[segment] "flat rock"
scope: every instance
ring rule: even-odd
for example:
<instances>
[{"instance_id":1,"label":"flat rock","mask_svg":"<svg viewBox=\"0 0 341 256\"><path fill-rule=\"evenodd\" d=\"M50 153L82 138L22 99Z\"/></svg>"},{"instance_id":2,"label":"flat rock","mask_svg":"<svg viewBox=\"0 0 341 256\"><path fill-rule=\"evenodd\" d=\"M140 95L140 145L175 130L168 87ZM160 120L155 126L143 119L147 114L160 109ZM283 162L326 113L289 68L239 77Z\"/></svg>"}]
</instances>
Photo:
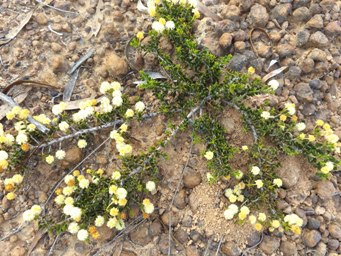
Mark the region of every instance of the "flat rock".
<instances>
[{"instance_id":1,"label":"flat rock","mask_svg":"<svg viewBox=\"0 0 341 256\"><path fill-rule=\"evenodd\" d=\"M326 52L323 51L323 50L316 48L314 48L308 55L308 57L314 60L315 61L322 61L320 62L326 61L327 56Z\"/></svg>"},{"instance_id":2,"label":"flat rock","mask_svg":"<svg viewBox=\"0 0 341 256\"><path fill-rule=\"evenodd\" d=\"M136 229L131 232L130 233L129 235L131 240L135 243L136 243L140 245L145 245L149 243L152 239L150 235L149 234L149 229L147 225L148 224L142 224Z\"/></svg>"},{"instance_id":3,"label":"flat rock","mask_svg":"<svg viewBox=\"0 0 341 256\"><path fill-rule=\"evenodd\" d=\"M300 165L298 162L298 161L289 158L284 160L283 159L283 164L279 169L278 167L277 175L282 179L284 188L288 188L292 187L296 185L299 179L301 166Z\"/></svg>"},{"instance_id":4,"label":"flat rock","mask_svg":"<svg viewBox=\"0 0 341 256\"><path fill-rule=\"evenodd\" d=\"M261 240L261 236L259 232L253 231L249 237L247 239L247 245L248 247L252 247L256 245Z\"/></svg>"},{"instance_id":5,"label":"flat rock","mask_svg":"<svg viewBox=\"0 0 341 256\"><path fill-rule=\"evenodd\" d=\"M304 29L304 30L299 31L296 36L296 42L297 46L301 47L305 45L309 41L310 33L308 30Z\"/></svg>"},{"instance_id":6,"label":"flat rock","mask_svg":"<svg viewBox=\"0 0 341 256\"><path fill-rule=\"evenodd\" d=\"M261 244L260 243L260 248L265 254L270 255L276 251L280 246L280 239L275 237L268 236L264 236L264 238Z\"/></svg>"},{"instance_id":7,"label":"flat rock","mask_svg":"<svg viewBox=\"0 0 341 256\"><path fill-rule=\"evenodd\" d=\"M311 35L309 39L311 46L319 48L327 47L329 45L329 41L325 34L324 35L321 31L317 31Z\"/></svg>"},{"instance_id":8,"label":"flat rock","mask_svg":"<svg viewBox=\"0 0 341 256\"><path fill-rule=\"evenodd\" d=\"M71 165L75 164L81 161L82 155L82 151L76 146L71 148L67 150L66 151L66 155L61 164L62 164L63 167L67 167Z\"/></svg>"},{"instance_id":9,"label":"flat rock","mask_svg":"<svg viewBox=\"0 0 341 256\"><path fill-rule=\"evenodd\" d=\"M336 190L333 184L329 181L320 181L319 183L318 181L316 188L316 192L319 197L324 200L328 200L332 198L332 196L336 191Z\"/></svg>"},{"instance_id":10,"label":"flat rock","mask_svg":"<svg viewBox=\"0 0 341 256\"><path fill-rule=\"evenodd\" d=\"M292 256L297 255L297 248L295 242L287 241L282 241L281 243L280 250L283 254L285 256Z\"/></svg>"},{"instance_id":11,"label":"flat rock","mask_svg":"<svg viewBox=\"0 0 341 256\"><path fill-rule=\"evenodd\" d=\"M271 11L271 18L277 20L278 23L281 24L285 21L286 21L289 14L291 12L292 6L290 3L285 3L283 4L277 4Z\"/></svg>"},{"instance_id":12,"label":"flat rock","mask_svg":"<svg viewBox=\"0 0 341 256\"><path fill-rule=\"evenodd\" d=\"M222 244L221 251L228 256L237 256L241 255L241 251L239 247L237 246L235 242L226 242Z\"/></svg>"},{"instance_id":13,"label":"flat rock","mask_svg":"<svg viewBox=\"0 0 341 256\"><path fill-rule=\"evenodd\" d=\"M222 10L221 15L223 18L228 19L234 21L239 21L241 17L240 14L240 8L238 6L234 5L225 5Z\"/></svg>"},{"instance_id":14,"label":"flat rock","mask_svg":"<svg viewBox=\"0 0 341 256\"><path fill-rule=\"evenodd\" d=\"M341 35L341 24L340 20L338 21L333 21L327 24L324 30L327 35L334 36L334 37L339 36Z\"/></svg>"},{"instance_id":15,"label":"flat rock","mask_svg":"<svg viewBox=\"0 0 341 256\"><path fill-rule=\"evenodd\" d=\"M323 19L321 15L319 14L314 15L306 24L306 27L309 28L314 28L318 29L323 28Z\"/></svg>"},{"instance_id":16,"label":"flat rock","mask_svg":"<svg viewBox=\"0 0 341 256\"><path fill-rule=\"evenodd\" d=\"M313 91L310 87L309 84L305 83L298 83L294 88L296 95L298 99L307 102L312 102L313 100L313 96L314 92Z\"/></svg>"},{"instance_id":17,"label":"flat rock","mask_svg":"<svg viewBox=\"0 0 341 256\"><path fill-rule=\"evenodd\" d=\"M337 223L333 223L328 226L328 230L330 234L333 238L341 240L341 229L340 225L336 224Z\"/></svg>"},{"instance_id":18,"label":"flat rock","mask_svg":"<svg viewBox=\"0 0 341 256\"><path fill-rule=\"evenodd\" d=\"M304 6L303 7L297 8L293 13L293 17L295 21L303 22L304 21L308 20L311 16L311 14L308 8Z\"/></svg>"},{"instance_id":19,"label":"flat rock","mask_svg":"<svg viewBox=\"0 0 341 256\"><path fill-rule=\"evenodd\" d=\"M314 230L309 230L311 231L305 231L305 232L303 236L303 240L305 245L311 248L315 247L319 242L321 239L322 238L320 233L318 231Z\"/></svg>"},{"instance_id":20,"label":"flat rock","mask_svg":"<svg viewBox=\"0 0 341 256\"><path fill-rule=\"evenodd\" d=\"M200 173L194 170L189 170L184 173L184 186L191 189L195 187L201 183L202 179Z\"/></svg>"},{"instance_id":21,"label":"flat rock","mask_svg":"<svg viewBox=\"0 0 341 256\"><path fill-rule=\"evenodd\" d=\"M252 6L249 14L247 18L248 22L254 27L265 27L269 19L269 15L265 7L259 4L256 4Z\"/></svg>"},{"instance_id":22,"label":"flat rock","mask_svg":"<svg viewBox=\"0 0 341 256\"><path fill-rule=\"evenodd\" d=\"M289 44L281 44L277 45L276 49L278 54L280 58L283 58L291 56L295 54L295 47Z\"/></svg>"},{"instance_id":23,"label":"flat rock","mask_svg":"<svg viewBox=\"0 0 341 256\"><path fill-rule=\"evenodd\" d=\"M223 48L225 49L229 47L230 45L231 47L233 37L231 33L225 32L227 33L223 33L221 37L219 39L219 45Z\"/></svg>"},{"instance_id":24,"label":"flat rock","mask_svg":"<svg viewBox=\"0 0 341 256\"><path fill-rule=\"evenodd\" d=\"M183 189L181 189L176 196L174 200L174 205L179 209L183 209L185 208L187 204L186 199L186 191Z\"/></svg>"}]
</instances>

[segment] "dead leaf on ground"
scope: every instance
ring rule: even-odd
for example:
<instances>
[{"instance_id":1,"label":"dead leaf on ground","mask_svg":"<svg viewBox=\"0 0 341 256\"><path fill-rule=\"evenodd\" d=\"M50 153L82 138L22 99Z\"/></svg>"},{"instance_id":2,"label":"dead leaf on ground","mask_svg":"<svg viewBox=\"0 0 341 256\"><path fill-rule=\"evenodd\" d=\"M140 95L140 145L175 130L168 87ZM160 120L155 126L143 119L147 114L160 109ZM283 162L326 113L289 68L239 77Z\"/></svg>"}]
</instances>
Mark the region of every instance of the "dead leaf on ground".
<instances>
[{"instance_id":1,"label":"dead leaf on ground","mask_svg":"<svg viewBox=\"0 0 341 256\"><path fill-rule=\"evenodd\" d=\"M211 11L210 9L200 2L198 2L197 8L199 11L199 12L203 14L203 16L209 17L213 19L215 21L221 21L222 19L221 17Z\"/></svg>"},{"instance_id":2,"label":"dead leaf on ground","mask_svg":"<svg viewBox=\"0 0 341 256\"><path fill-rule=\"evenodd\" d=\"M4 38L0 39L0 46L6 44L16 37L17 35L29 21L31 18L34 12L34 10L31 11L23 15L20 20L21 20L20 24L17 26L12 28Z\"/></svg>"},{"instance_id":3,"label":"dead leaf on ground","mask_svg":"<svg viewBox=\"0 0 341 256\"><path fill-rule=\"evenodd\" d=\"M287 69L288 67L289 66L286 66L279 68L272 71L266 75L262 78L262 81L265 82L271 78L281 73Z\"/></svg>"},{"instance_id":4,"label":"dead leaf on ground","mask_svg":"<svg viewBox=\"0 0 341 256\"><path fill-rule=\"evenodd\" d=\"M103 17L103 11L102 13L103 7L103 0L98 0L97 6L96 7L96 11L93 17L88 21L87 26L91 27L91 31L88 35L87 39L89 39L93 36L95 36L96 37L100 30L102 25Z\"/></svg>"},{"instance_id":5,"label":"dead leaf on ground","mask_svg":"<svg viewBox=\"0 0 341 256\"><path fill-rule=\"evenodd\" d=\"M139 0L137 4L137 10L138 10L144 13L148 13L148 8L143 4L141 0Z\"/></svg>"}]
</instances>

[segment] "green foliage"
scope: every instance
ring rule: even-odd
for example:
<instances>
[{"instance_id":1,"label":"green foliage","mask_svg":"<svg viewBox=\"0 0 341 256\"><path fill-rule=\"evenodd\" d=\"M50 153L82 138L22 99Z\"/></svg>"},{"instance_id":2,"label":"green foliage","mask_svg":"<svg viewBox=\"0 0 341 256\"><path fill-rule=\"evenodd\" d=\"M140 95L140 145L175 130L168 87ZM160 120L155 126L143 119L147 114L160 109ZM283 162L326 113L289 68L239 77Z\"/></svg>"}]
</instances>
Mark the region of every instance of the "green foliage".
<instances>
[{"instance_id":1,"label":"green foliage","mask_svg":"<svg viewBox=\"0 0 341 256\"><path fill-rule=\"evenodd\" d=\"M207 151L211 151L215 153L213 159L208 161L208 167L212 172L213 180L219 180L219 178L224 177L230 175L235 176L236 172L230 166L229 162L233 155L238 150L227 143L225 131L221 125L211 117L205 115L195 120L193 124L193 129L195 137L200 136L206 145Z\"/></svg>"}]
</instances>

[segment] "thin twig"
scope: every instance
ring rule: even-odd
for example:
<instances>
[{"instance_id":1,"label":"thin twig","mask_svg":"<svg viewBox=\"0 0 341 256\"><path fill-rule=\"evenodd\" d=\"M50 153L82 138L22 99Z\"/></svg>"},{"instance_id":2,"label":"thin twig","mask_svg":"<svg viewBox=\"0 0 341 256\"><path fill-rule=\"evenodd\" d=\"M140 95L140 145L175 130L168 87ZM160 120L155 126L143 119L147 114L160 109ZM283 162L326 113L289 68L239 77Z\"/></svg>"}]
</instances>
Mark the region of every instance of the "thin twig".
<instances>
[{"instance_id":1,"label":"thin twig","mask_svg":"<svg viewBox=\"0 0 341 256\"><path fill-rule=\"evenodd\" d=\"M49 23L48 28L49 30L54 33L60 36L64 35L62 34L64 33L60 33L52 29L51 25Z\"/></svg>"},{"instance_id":2,"label":"thin twig","mask_svg":"<svg viewBox=\"0 0 341 256\"><path fill-rule=\"evenodd\" d=\"M38 2L38 3L50 8L57 11L71 14L78 15L79 15L79 13L65 10L52 6L42 2L43 1L37 0L35 1Z\"/></svg>"},{"instance_id":3,"label":"thin twig","mask_svg":"<svg viewBox=\"0 0 341 256\"><path fill-rule=\"evenodd\" d=\"M93 55L95 51L95 49L91 48L91 49L87 51L87 53L80 58L72 67L70 71L67 73L70 75L76 71L80 65Z\"/></svg>"},{"instance_id":4,"label":"thin twig","mask_svg":"<svg viewBox=\"0 0 341 256\"><path fill-rule=\"evenodd\" d=\"M44 133L48 132L50 130L42 124L35 120L32 116L28 116L27 120L32 124L34 124L37 128L39 130ZM0 93L0 100L4 101L6 103L10 106L12 107L17 106L19 106L12 98L8 96L1 92Z\"/></svg>"},{"instance_id":5,"label":"thin twig","mask_svg":"<svg viewBox=\"0 0 341 256\"><path fill-rule=\"evenodd\" d=\"M52 244L50 249L49 250L48 254L46 255L48 256L52 255L54 248L56 244L60 237L63 233L59 233L61 234L58 234L54 240L53 244Z\"/></svg>"},{"instance_id":6,"label":"thin twig","mask_svg":"<svg viewBox=\"0 0 341 256\"><path fill-rule=\"evenodd\" d=\"M222 242L224 238L224 236L223 234L219 242L217 250L215 256L218 256L220 248L221 248Z\"/></svg>"},{"instance_id":7,"label":"thin twig","mask_svg":"<svg viewBox=\"0 0 341 256\"><path fill-rule=\"evenodd\" d=\"M0 237L0 242L3 241L9 237L19 232L27 226L23 224L25 224L26 223L22 223L20 226L15 229L10 233L1 238Z\"/></svg>"},{"instance_id":8,"label":"thin twig","mask_svg":"<svg viewBox=\"0 0 341 256\"><path fill-rule=\"evenodd\" d=\"M79 136L86 133L92 133L102 129L108 128L117 125L121 124L125 121L121 120L117 120L98 126L89 128L87 129L80 130L76 132L53 140L47 143L42 144L36 147L39 148L44 148L63 141L66 140ZM144 115L143 116L142 118L145 119L153 117L157 115L159 113L152 113Z\"/></svg>"}]
</instances>

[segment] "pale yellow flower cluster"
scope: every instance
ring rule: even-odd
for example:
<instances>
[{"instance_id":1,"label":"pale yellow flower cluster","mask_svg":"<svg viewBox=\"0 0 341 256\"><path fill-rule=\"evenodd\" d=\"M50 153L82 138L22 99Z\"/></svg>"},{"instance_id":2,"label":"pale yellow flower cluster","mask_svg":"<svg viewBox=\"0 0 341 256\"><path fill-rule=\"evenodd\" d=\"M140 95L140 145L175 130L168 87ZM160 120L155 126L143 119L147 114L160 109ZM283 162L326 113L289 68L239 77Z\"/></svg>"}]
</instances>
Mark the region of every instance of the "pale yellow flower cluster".
<instances>
[{"instance_id":1,"label":"pale yellow flower cluster","mask_svg":"<svg viewBox=\"0 0 341 256\"><path fill-rule=\"evenodd\" d=\"M27 109L22 109L22 108L18 106L14 106L10 111L6 113L6 118L9 120L13 120L14 118L18 118L20 120L26 120L29 115L30 115L30 111Z\"/></svg>"},{"instance_id":2,"label":"pale yellow flower cluster","mask_svg":"<svg viewBox=\"0 0 341 256\"><path fill-rule=\"evenodd\" d=\"M206 151L205 155L203 156L208 160L212 160L214 156L214 153L211 151Z\"/></svg>"},{"instance_id":3,"label":"pale yellow flower cluster","mask_svg":"<svg viewBox=\"0 0 341 256\"><path fill-rule=\"evenodd\" d=\"M128 144L126 144L124 139L122 135L121 134L127 131L128 127L128 125L126 124L122 124L118 131L116 130L111 131L110 136L110 138L115 140L116 144L116 148L121 156L126 156L132 153L132 146Z\"/></svg>"},{"instance_id":4,"label":"pale yellow flower cluster","mask_svg":"<svg viewBox=\"0 0 341 256\"><path fill-rule=\"evenodd\" d=\"M16 197L15 191L18 186L23 182L23 176L19 174L15 174L10 178L6 178L3 183L4 185L4 189L6 193L7 191L6 197L8 201L14 200Z\"/></svg>"},{"instance_id":5,"label":"pale yellow flower cluster","mask_svg":"<svg viewBox=\"0 0 341 256\"><path fill-rule=\"evenodd\" d=\"M228 199L231 203L239 202L243 202L244 200L245 199L243 194L242 193L246 186L244 182L241 182L234 186L233 190L230 188L226 189L224 193L224 194Z\"/></svg>"},{"instance_id":6,"label":"pale yellow flower cluster","mask_svg":"<svg viewBox=\"0 0 341 256\"><path fill-rule=\"evenodd\" d=\"M316 123L316 125L322 128L321 133L322 136L324 136L325 140L329 142L331 145L332 143L335 149L338 148L338 151L340 151L339 144L338 145L339 139L339 138L334 132L331 128L329 124L327 123L325 123L321 120L317 120Z\"/></svg>"},{"instance_id":7,"label":"pale yellow flower cluster","mask_svg":"<svg viewBox=\"0 0 341 256\"><path fill-rule=\"evenodd\" d=\"M28 210L27 210L23 213L23 217L24 221L28 222L32 221L41 214L42 210L40 206L38 205L34 205Z\"/></svg>"},{"instance_id":8,"label":"pale yellow flower cluster","mask_svg":"<svg viewBox=\"0 0 341 256\"><path fill-rule=\"evenodd\" d=\"M290 115L294 115L296 112L296 107L294 103L286 103L285 105L285 109L289 114Z\"/></svg>"},{"instance_id":9,"label":"pale yellow flower cluster","mask_svg":"<svg viewBox=\"0 0 341 256\"><path fill-rule=\"evenodd\" d=\"M265 213L260 212L258 215L258 217L254 215L250 215L248 219L249 219L249 221L257 231L259 231L263 230L264 222L266 221L267 217Z\"/></svg>"},{"instance_id":10,"label":"pale yellow flower cluster","mask_svg":"<svg viewBox=\"0 0 341 256\"><path fill-rule=\"evenodd\" d=\"M329 161L325 163L325 166L324 166L320 169L321 173L325 174L329 174L332 170L333 172L334 167L334 163L330 161Z\"/></svg>"},{"instance_id":11,"label":"pale yellow flower cluster","mask_svg":"<svg viewBox=\"0 0 341 256\"><path fill-rule=\"evenodd\" d=\"M150 199L144 199L142 205L143 203L143 209L146 214L150 214L154 212L154 207L153 203L151 203Z\"/></svg>"},{"instance_id":12,"label":"pale yellow flower cluster","mask_svg":"<svg viewBox=\"0 0 341 256\"><path fill-rule=\"evenodd\" d=\"M284 217L284 221L289 225L291 231L296 234L299 235L301 234L301 228L303 224L303 219L301 219L298 215L294 214L289 214Z\"/></svg>"}]
</instances>

